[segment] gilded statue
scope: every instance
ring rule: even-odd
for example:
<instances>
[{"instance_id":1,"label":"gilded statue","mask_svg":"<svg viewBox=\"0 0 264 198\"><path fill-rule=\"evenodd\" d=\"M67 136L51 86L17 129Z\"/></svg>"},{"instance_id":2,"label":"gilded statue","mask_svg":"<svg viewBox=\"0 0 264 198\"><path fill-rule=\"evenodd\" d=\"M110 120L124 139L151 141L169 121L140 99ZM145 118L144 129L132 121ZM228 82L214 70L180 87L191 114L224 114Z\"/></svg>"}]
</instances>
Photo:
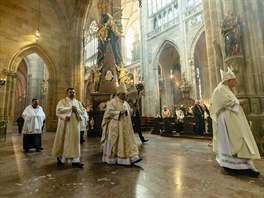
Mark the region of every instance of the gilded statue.
<instances>
[{"instance_id":1,"label":"gilded statue","mask_svg":"<svg viewBox=\"0 0 264 198\"><path fill-rule=\"evenodd\" d=\"M93 106L91 101L89 100L87 103L87 111L89 112L93 110Z\"/></svg>"},{"instance_id":2,"label":"gilded statue","mask_svg":"<svg viewBox=\"0 0 264 198\"><path fill-rule=\"evenodd\" d=\"M97 92L99 90L99 86L100 78L101 74L102 66L100 67L94 66L91 68L90 75L90 79L92 86L92 90L93 92Z\"/></svg>"},{"instance_id":3,"label":"gilded statue","mask_svg":"<svg viewBox=\"0 0 264 198\"><path fill-rule=\"evenodd\" d=\"M128 71L129 70L125 68L123 63L121 63L118 67L116 64L116 68L119 74L118 80L119 78L119 84L126 84L126 85L131 83L131 79L129 77L130 72Z\"/></svg>"},{"instance_id":4,"label":"gilded statue","mask_svg":"<svg viewBox=\"0 0 264 198\"><path fill-rule=\"evenodd\" d=\"M103 19L102 24L99 25L99 28L97 32L98 42L98 49L97 64L99 65L103 65L104 58L106 53L106 47L109 42L110 42L114 56L115 62L118 66L122 61L121 48L121 39L122 33L119 29L114 20L112 16L108 13L103 15Z\"/></svg>"}]
</instances>

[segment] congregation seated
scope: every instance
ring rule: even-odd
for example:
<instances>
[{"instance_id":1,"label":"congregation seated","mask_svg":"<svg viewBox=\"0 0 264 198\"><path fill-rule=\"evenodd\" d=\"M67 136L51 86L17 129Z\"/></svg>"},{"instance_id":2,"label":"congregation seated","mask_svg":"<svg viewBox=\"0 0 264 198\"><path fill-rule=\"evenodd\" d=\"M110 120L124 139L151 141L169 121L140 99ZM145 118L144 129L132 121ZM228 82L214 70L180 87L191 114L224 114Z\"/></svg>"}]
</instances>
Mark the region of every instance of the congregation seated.
<instances>
[{"instance_id":1,"label":"congregation seated","mask_svg":"<svg viewBox=\"0 0 264 198\"><path fill-rule=\"evenodd\" d=\"M162 118L167 118L171 117L171 113L169 109L168 110L167 106L163 106L162 113Z\"/></svg>"}]
</instances>

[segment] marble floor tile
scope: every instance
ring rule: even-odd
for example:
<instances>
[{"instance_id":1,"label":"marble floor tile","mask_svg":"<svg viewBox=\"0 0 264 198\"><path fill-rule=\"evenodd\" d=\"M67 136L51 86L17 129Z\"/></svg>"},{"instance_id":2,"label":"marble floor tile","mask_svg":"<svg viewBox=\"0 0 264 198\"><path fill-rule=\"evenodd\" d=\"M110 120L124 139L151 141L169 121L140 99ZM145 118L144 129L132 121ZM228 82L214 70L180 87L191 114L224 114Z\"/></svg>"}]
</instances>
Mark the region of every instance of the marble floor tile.
<instances>
[{"instance_id":1,"label":"marble floor tile","mask_svg":"<svg viewBox=\"0 0 264 198\"><path fill-rule=\"evenodd\" d=\"M95 198L184 198L207 198L246 198L250 197L259 198L264 198L264 159L254 161L256 168L260 171L261 176L257 178L253 178L244 176L233 176L229 175L219 166L215 160L215 156L211 149L210 144L211 140L177 138L173 137L164 137L144 132L144 136L150 140L142 145L137 135L135 133L141 157L144 159L135 166L108 165L101 162L102 155L100 138L90 137L85 139L84 143L81 147L82 156L81 161L85 164L84 169L79 169L73 168L69 165L64 168L58 168L56 165L56 160L51 156L51 152L55 133L47 132L42 135L44 151L38 152L33 151L24 154L22 147L22 135L16 134L8 136L6 142L0 142L0 197L9 197L26 198L30 197L71 198L80 198L84 197Z\"/></svg>"}]
</instances>

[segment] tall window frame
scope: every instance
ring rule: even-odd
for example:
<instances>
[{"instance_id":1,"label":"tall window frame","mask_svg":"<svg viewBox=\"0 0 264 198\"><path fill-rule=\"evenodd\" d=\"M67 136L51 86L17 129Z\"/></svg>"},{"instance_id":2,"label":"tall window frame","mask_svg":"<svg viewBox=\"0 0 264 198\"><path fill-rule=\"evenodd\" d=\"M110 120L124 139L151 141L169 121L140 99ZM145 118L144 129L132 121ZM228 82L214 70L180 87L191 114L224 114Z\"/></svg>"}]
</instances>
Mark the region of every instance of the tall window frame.
<instances>
[{"instance_id":1,"label":"tall window frame","mask_svg":"<svg viewBox=\"0 0 264 198\"><path fill-rule=\"evenodd\" d=\"M147 5L148 3L148 16L150 16L158 12L162 9L167 6L173 2L178 2L178 0L148 0Z\"/></svg>"},{"instance_id":2,"label":"tall window frame","mask_svg":"<svg viewBox=\"0 0 264 198\"><path fill-rule=\"evenodd\" d=\"M95 65L97 61L98 45L98 40L97 36L98 26L97 22L94 19L89 26L89 28L88 29L84 31L84 61L86 66L90 66Z\"/></svg>"},{"instance_id":3,"label":"tall window frame","mask_svg":"<svg viewBox=\"0 0 264 198\"><path fill-rule=\"evenodd\" d=\"M126 56L126 65L128 65L132 63L133 56L132 52L133 54L133 46L135 39L135 33L134 29L130 27L127 32L125 37L126 49L125 48Z\"/></svg>"}]
</instances>

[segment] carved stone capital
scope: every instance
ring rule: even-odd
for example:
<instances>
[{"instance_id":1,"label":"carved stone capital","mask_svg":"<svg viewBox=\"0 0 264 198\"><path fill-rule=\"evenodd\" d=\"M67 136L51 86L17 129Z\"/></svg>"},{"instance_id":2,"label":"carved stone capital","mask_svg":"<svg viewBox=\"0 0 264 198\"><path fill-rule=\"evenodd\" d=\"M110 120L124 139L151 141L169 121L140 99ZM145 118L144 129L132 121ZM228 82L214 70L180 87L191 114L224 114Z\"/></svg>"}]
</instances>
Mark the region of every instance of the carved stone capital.
<instances>
[{"instance_id":1,"label":"carved stone capital","mask_svg":"<svg viewBox=\"0 0 264 198\"><path fill-rule=\"evenodd\" d=\"M17 77L17 73L13 71L7 69L3 69L2 72L3 74L7 76L12 78L16 78Z\"/></svg>"},{"instance_id":2,"label":"carved stone capital","mask_svg":"<svg viewBox=\"0 0 264 198\"><path fill-rule=\"evenodd\" d=\"M237 56L232 56L225 59L225 61L226 65L230 67L233 71L236 76L238 83L236 90L235 88L235 93L236 95L241 97L245 96L245 88L243 83L244 81L243 66L244 68L244 57L239 55Z\"/></svg>"}]
</instances>

